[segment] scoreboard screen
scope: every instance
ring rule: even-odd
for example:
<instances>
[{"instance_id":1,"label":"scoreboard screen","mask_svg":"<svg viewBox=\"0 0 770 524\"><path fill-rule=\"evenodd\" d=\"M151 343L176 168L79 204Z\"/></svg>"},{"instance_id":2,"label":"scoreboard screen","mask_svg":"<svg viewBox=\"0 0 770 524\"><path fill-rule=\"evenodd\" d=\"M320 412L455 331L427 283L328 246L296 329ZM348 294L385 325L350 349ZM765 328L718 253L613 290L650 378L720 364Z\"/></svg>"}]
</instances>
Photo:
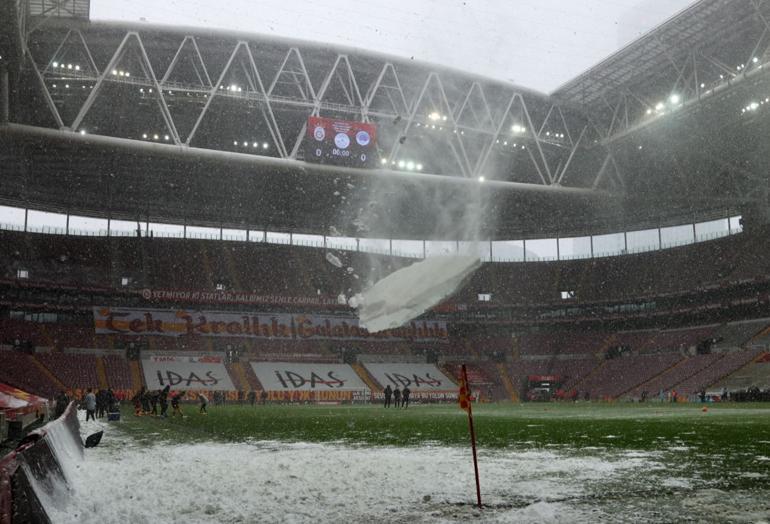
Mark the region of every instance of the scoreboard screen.
<instances>
[{"instance_id":1,"label":"scoreboard screen","mask_svg":"<svg viewBox=\"0 0 770 524\"><path fill-rule=\"evenodd\" d=\"M305 139L305 161L324 164L339 165L349 167L370 167L374 164L376 149L376 128L374 124L310 116L307 122L307 135Z\"/></svg>"}]
</instances>

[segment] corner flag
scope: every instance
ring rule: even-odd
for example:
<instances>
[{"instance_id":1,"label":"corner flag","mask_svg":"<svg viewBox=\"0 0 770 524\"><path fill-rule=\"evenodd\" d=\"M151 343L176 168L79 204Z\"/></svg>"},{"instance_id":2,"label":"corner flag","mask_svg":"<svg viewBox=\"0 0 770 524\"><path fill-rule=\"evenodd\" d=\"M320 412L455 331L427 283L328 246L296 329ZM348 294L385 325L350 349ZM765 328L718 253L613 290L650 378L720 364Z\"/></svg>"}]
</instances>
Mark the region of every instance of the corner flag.
<instances>
[{"instance_id":1,"label":"corner flag","mask_svg":"<svg viewBox=\"0 0 770 524\"><path fill-rule=\"evenodd\" d=\"M476 447L476 441L472 415L471 399L470 389L467 377L467 371L465 363L461 369L462 375L460 381L460 388L458 394L459 407L468 413L469 428L471 439L475 478L476 485L477 503L478 507L482 508L480 489L478 466Z\"/></svg>"}]
</instances>

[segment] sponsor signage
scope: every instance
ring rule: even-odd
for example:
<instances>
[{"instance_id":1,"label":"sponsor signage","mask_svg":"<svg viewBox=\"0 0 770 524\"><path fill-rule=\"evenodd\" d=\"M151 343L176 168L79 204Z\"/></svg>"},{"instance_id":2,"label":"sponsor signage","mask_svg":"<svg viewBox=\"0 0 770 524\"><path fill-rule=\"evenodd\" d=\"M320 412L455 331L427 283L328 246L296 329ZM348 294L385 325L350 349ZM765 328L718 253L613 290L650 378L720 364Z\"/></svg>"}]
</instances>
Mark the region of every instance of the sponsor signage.
<instances>
[{"instance_id":1,"label":"sponsor signage","mask_svg":"<svg viewBox=\"0 0 770 524\"><path fill-rule=\"evenodd\" d=\"M371 167L376 151L376 128L373 124L311 116L307 123L307 133L305 139L305 160L309 162L339 165L351 167Z\"/></svg>"},{"instance_id":2,"label":"sponsor signage","mask_svg":"<svg viewBox=\"0 0 770 524\"><path fill-rule=\"evenodd\" d=\"M332 339L339 340L356 340L431 341L446 342L448 338L446 321L416 321L402 327L373 333L359 326L357 318L327 316L311 314L234 312L131 308L115 308L97 305L93 310L95 333L100 334L124 334L129 335L235 337L310 340Z\"/></svg>"},{"instance_id":3,"label":"sponsor signage","mask_svg":"<svg viewBox=\"0 0 770 524\"><path fill-rule=\"evenodd\" d=\"M167 384L173 390L222 391L231 391L236 389L233 384L224 365L219 357L152 357L141 361L147 388L151 390L163 389Z\"/></svg>"},{"instance_id":4,"label":"sponsor signage","mask_svg":"<svg viewBox=\"0 0 770 524\"><path fill-rule=\"evenodd\" d=\"M269 391L363 391L368 392L368 387L356 373L351 366L343 364L307 363L277 362L251 362L252 369L263 387Z\"/></svg>"},{"instance_id":5,"label":"sponsor signage","mask_svg":"<svg viewBox=\"0 0 770 524\"><path fill-rule=\"evenodd\" d=\"M255 293L218 291L196 291L161 289L150 289L146 288L141 290L141 296L146 300L154 302L171 302L221 304L266 304L308 306L326 306L339 305L337 298L314 296L309 297L299 296L265 295Z\"/></svg>"},{"instance_id":6,"label":"sponsor signage","mask_svg":"<svg viewBox=\"0 0 770 524\"><path fill-rule=\"evenodd\" d=\"M429 364L394 363L365 363L364 366L383 388L389 385L394 389L408 387L411 392L456 392L458 386L442 373L435 365Z\"/></svg>"}]
</instances>

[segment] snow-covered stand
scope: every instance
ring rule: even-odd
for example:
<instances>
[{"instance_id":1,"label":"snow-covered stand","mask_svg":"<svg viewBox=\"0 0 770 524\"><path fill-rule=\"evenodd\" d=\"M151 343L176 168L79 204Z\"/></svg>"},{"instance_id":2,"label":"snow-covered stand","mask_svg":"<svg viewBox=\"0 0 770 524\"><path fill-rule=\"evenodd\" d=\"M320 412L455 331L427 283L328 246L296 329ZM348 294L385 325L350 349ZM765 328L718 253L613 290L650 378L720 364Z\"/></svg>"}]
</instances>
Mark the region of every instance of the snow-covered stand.
<instances>
[{"instance_id":1,"label":"snow-covered stand","mask_svg":"<svg viewBox=\"0 0 770 524\"><path fill-rule=\"evenodd\" d=\"M0 524L39 523L50 523L49 518L42 500L55 497L57 493L67 489L68 481L67 468L73 464L73 459L83 459L83 443L80 437L76 406L72 402L62 416L28 435L14 451L0 459Z\"/></svg>"}]
</instances>

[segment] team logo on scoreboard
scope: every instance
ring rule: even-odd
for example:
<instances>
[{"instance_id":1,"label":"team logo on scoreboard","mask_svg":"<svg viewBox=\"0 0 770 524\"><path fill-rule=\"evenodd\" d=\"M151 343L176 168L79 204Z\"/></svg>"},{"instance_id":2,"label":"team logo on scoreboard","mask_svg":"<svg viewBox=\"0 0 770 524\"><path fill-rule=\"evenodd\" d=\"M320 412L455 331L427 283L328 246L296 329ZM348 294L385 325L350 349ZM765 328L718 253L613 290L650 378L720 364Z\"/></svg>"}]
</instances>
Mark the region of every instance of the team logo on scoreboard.
<instances>
[{"instance_id":1,"label":"team logo on scoreboard","mask_svg":"<svg viewBox=\"0 0 770 524\"><path fill-rule=\"evenodd\" d=\"M320 126L316 126L314 130L314 138L319 142L324 140L326 135L324 127Z\"/></svg>"},{"instance_id":2,"label":"team logo on scoreboard","mask_svg":"<svg viewBox=\"0 0 770 524\"><path fill-rule=\"evenodd\" d=\"M369 133L363 130L360 130L356 135L356 140L359 145L363 147L368 145L370 142L370 137Z\"/></svg>"},{"instance_id":3,"label":"team logo on scoreboard","mask_svg":"<svg viewBox=\"0 0 770 524\"><path fill-rule=\"evenodd\" d=\"M345 133L338 133L335 137L335 144L338 148L343 149L347 149L350 144L350 140L349 136Z\"/></svg>"}]
</instances>

